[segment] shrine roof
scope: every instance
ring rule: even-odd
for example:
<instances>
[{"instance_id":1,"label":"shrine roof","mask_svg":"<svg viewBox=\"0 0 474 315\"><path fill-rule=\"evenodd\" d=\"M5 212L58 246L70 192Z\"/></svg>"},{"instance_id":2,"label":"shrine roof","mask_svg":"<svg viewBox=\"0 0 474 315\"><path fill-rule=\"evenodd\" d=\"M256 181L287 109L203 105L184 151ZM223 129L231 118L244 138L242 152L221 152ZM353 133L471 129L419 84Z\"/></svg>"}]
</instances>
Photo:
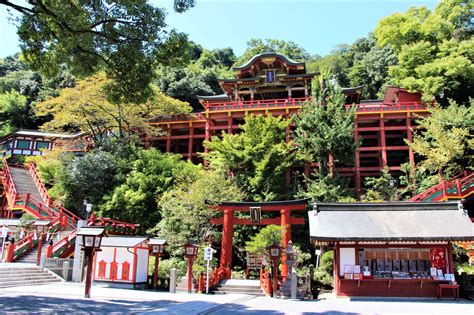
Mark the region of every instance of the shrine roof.
<instances>
[{"instance_id":1,"label":"shrine roof","mask_svg":"<svg viewBox=\"0 0 474 315\"><path fill-rule=\"evenodd\" d=\"M259 59L262 58L273 57L277 57L281 59L286 63L289 65L296 66L305 66L305 62L299 62L295 61L284 55L274 52L267 52L259 54L258 54L254 56L248 61L244 64L240 66L232 68L236 71L241 70L248 68L253 64Z\"/></svg>"},{"instance_id":2,"label":"shrine roof","mask_svg":"<svg viewBox=\"0 0 474 315\"><path fill-rule=\"evenodd\" d=\"M103 237L102 240L101 246L110 247L123 247L132 248L147 240L149 238L142 236L111 236L107 237Z\"/></svg>"},{"instance_id":3,"label":"shrine roof","mask_svg":"<svg viewBox=\"0 0 474 315\"><path fill-rule=\"evenodd\" d=\"M341 88L342 92L345 93L354 93L359 91L361 92L363 88L363 85L359 85L361 86L351 87L345 87Z\"/></svg>"},{"instance_id":4,"label":"shrine roof","mask_svg":"<svg viewBox=\"0 0 474 315\"><path fill-rule=\"evenodd\" d=\"M217 95L205 96L197 95L197 99L207 101L205 100L212 101L229 101L232 99L226 94L221 94Z\"/></svg>"},{"instance_id":5,"label":"shrine roof","mask_svg":"<svg viewBox=\"0 0 474 315\"><path fill-rule=\"evenodd\" d=\"M430 203L406 202L386 202L382 203L314 203L314 210L308 212L310 232L311 241L331 242L344 241L451 241L467 241L474 240L474 226L467 213L459 202L434 202Z\"/></svg>"},{"instance_id":6,"label":"shrine roof","mask_svg":"<svg viewBox=\"0 0 474 315\"><path fill-rule=\"evenodd\" d=\"M306 199L287 200L283 201L279 201L257 202L250 202L246 201L240 202L226 201L220 202L216 205L223 206L254 206L258 207L258 206L262 207L263 206L272 206L276 205L278 206L293 205L297 205L308 204L309 199L305 198Z\"/></svg>"},{"instance_id":7,"label":"shrine roof","mask_svg":"<svg viewBox=\"0 0 474 315\"><path fill-rule=\"evenodd\" d=\"M39 137L50 138L57 138L70 139L78 137L84 134L84 133L71 134L50 132L35 130L31 130L21 129L15 131L0 138L0 141L15 136Z\"/></svg>"},{"instance_id":8,"label":"shrine roof","mask_svg":"<svg viewBox=\"0 0 474 315\"><path fill-rule=\"evenodd\" d=\"M223 79L218 79L219 82L224 82L222 83L229 82L240 82L238 81L247 82L253 82L251 81L259 82L260 80L260 78L258 77L252 77L250 78L241 78Z\"/></svg>"}]
</instances>

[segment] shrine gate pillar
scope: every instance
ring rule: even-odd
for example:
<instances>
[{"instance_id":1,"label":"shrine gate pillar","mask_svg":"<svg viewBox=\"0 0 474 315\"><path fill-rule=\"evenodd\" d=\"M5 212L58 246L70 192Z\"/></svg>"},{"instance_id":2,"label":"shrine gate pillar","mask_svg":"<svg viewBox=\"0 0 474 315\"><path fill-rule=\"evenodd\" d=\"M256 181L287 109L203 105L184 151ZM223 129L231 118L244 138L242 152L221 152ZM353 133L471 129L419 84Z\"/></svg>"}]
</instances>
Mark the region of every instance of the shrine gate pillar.
<instances>
[{"instance_id":1,"label":"shrine gate pillar","mask_svg":"<svg viewBox=\"0 0 474 315\"><path fill-rule=\"evenodd\" d=\"M233 230L233 213L234 213L233 209L224 209L223 223L222 242L221 252L220 267L224 268L231 267L232 257Z\"/></svg>"},{"instance_id":2,"label":"shrine gate pillar","mask_svg":"<svg viewBox=\"0 0 474 315\"><path fill-rule=\"evenodd\" d=\"M282 209L280 210L281 214L281 218L282 240L282 245L285 249L291 239L291 211L287 209ZM284 279L287 277L288 273L288 268L286 264L287 259L285 250L283 250L282 255L281 275Z\"/></svg>"}]
</instances>

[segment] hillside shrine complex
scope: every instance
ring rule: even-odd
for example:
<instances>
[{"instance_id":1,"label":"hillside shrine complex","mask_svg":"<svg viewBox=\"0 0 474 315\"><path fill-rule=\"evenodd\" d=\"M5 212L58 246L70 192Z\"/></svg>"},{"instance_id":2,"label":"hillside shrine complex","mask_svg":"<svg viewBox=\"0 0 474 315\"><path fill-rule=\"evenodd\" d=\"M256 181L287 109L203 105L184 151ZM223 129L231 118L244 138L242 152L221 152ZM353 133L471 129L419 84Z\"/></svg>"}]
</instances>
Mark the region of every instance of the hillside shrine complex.
<instances>
[{"instance_id":1,"label":"hillside shrine complex","mask_svg":"<svg viewBox=\"0 0 474 315\"><path fill-rule=\"evenodd\" d=\"M317 249L334 249L334 293L343 296L385 296L434 297L441 293L457 295L452 249L453 242L474 242L471 198L474 191L474 175L466 172L456 179L447 180L406 202L364 203L311 203L305 199L258 203L221 201L213 208L217 214L210 223L223 227L219 263L212 272L210 281L212 286L232 277L233 232L236 225L280 225L282 230L282 241L277 259L280 287L294 274L289 250L293 225L308 225L311 244ZM199 96L202 111L186 116L164 116L153 119L148 123L167 132L165 136L143 136L143 145L179 154L193 163L203 162L197 153L207 152L204 141L222 133L237 133L247 114L260 114L289 117L298 112L302 105L311 98L311 82L316 74L306 73L305 62L297 62L277 53L264 53L255 56L242 66L234 68L236 78L219 80L223 95ZM362 138L362 143L355 155L354 165L330 164L338 173L349 180L350 186L358 197L363 190L364 178L378 176L384 167L388 167L393 176L401 175L401 164L408 162L413 168L418 159L403 139L411 140L417 117L429 114L419 92L413 93L398 87L388 87L383 100L361 100L362 87L349 87L342 90L346 97L347 106L356 106L354 133L356 139ZM23 167L9 164L6 157L17 155L40 155L56 146L63 146L69 151L82 154L90 148L91 142L88 134L71 135L24 130L19 130L0 139L3 148L4 164L2 172L3 189L1 214L4 225L12 224L24 212L29 212L39 219L51 221L50 232L59 231L67 232L61 240L50 244L47 253L50 257L67 257L79 253L74 250L79 218L62 207L50 198L33 165ZM136 225L107 218L91 217L86 222L87 226L102 226L112 235L104 239L101 252L95 254L93 276L95 281L136 286L146 283L151 255L158 254L151 249L154 241L144 237L123 236L134 232ZM33 235L28 241L7 247L8 261L18 260L34 248ZM286 174L289 180L297 170L309 174L318 166L314 163L308 163L301 169L293 168ZM261 288L268 295L270 275L262 269L260 273ZM197 290L202 291L202 278L194 275L198 283ZM287 138L294 126L289 126L286 131Z\"/></svg>"}]
</instances>

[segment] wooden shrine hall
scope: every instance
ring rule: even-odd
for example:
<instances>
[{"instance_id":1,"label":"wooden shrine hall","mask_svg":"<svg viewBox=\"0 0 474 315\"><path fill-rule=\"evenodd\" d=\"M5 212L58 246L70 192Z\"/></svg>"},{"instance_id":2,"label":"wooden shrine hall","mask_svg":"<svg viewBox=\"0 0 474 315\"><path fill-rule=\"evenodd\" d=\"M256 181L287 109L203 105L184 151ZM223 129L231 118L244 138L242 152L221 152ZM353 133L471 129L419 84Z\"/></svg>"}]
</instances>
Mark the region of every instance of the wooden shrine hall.
<instances>
[{"instance_id":1,"label":"wooden shrine hall","mask_svg":"<svg viewBox=\"0 0 474 315\"><path fill-rule=\"evenodd\" d=\"M305 225L305 217L296 217L292 216L292 212L299 211L306 211L308 206L308 199L301 199L297 200L264 202L220 202L214 209L223 213L222 217L211 219L211 223L215 225L223 225L221 254L220 261L220 268L232 267L233 230L235 225L280 225L282 228L282 247L286 248L291 238L291 229L292 225ZM281 275L285 278L288 274L286 263L286 257L283 253ZM276 212L281 215L279 217L267 218L262 217L262 212ZM239 218L234 216L234 212L249 212L249 218ZM226 276L230 279L230 274Z\"/></svg>"}]
</instances>

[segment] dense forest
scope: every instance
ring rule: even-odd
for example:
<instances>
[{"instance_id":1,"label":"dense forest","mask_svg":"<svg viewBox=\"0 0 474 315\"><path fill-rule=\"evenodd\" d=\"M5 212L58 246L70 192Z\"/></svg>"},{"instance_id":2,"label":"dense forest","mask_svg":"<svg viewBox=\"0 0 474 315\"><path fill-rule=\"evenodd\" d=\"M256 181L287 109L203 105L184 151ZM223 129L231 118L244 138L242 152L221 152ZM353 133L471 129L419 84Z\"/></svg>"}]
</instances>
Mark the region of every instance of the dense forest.
<instances>
[{"instance_id":1,"label":"dense forest","mask_svg":"<svg viewBox=\"0 0 474 315\"><path fill-rule=\"evenodd\" d=\"M341 87L363 86L363 99L378 99L391 84L422 93L430 108L431 116L419 120L422 132L416 133L411 147L424 159L414 171L404 164L399 190L393 188L391 174L385 170L380 177L367 179L367 190L361 200L377 201L406 199L439 182L439 175L451 176L472 165L474 142L474 107L472 97L474 78L474 30L471 18L474 3L458 0L443 0L432 12L424 7L414 7L403 13L396 13L382 19L373 32L351 44L340 44L324 57L307 51L296 43L273 39L251 39L244 53L237 57L230 47L209 50L187 39L185 34L171 32L167 38L155 38L152 33L165 27L164 19L155 8L143 5L151 28L149 34L140 34L128 25L120 29L124 34L93 34L81 39L94 53L88 54L75 46L67 29L52 33L45 29L33 30L22 24L19 30L24 49L21 53L0 60L0 135L5 135L16 129L39 129L66 132L87 132L95 136L95 148L83 156L74 156L57 149L42 157L27 158L35 161L52 196L82 216L82 200L86 199L94 205L94 211L100 215L140 224L141 232L164 237L168 240L171 259L161 267L170 266L180 260L181 246L189 238L201 241L213 233L219 241L219 230L209 224L212 213L208 204L220 200L267 201L306 197L316 201L356 201L345 183L327 167L329 152L342 161L352 159L358 144L353 139L354 110L345 110ZM270 51L279 52L295 60L306 62L308 72L319 72L313 88L313 102L306 105L293 119L298 124L290 142L286 142L284 130L290 122L278 117L248 116L240 134L217 137L205 144L211 149L205 157L209 162L208 168L183 161L180 156L143 148L136 135L137 130L143 133L160 133L146 125L147 120L159 115L188 114L201 108L195 96L221 94L217 79L233 77L232 67L242 64L256 54ZM307 161L317 161L321 168L308 178L302 176L288 187L284 177L287 168ZM236 230L234 246L241 249L260 231L258 227L242 227ZM302 229L294 232L294 242L307 252L307 231ZM139 48L121 39L141 35L151 44ZM64 40L45 50L40 46L55 36ZM102 47L95 47L96 36L114 36ZM249 248L263 246L254 244L269 239L260 236L248 244ZM27 20L48 19L44 16L31 14ZM109 130L115 132L106 140L100 135ZM124 65L136 64L137 59L142 66L137 70ZM85 21L72 19L71 23L81 24ZM302 260L309 260L310 256L300 255Z\"/></svg>"}]
</instances>

